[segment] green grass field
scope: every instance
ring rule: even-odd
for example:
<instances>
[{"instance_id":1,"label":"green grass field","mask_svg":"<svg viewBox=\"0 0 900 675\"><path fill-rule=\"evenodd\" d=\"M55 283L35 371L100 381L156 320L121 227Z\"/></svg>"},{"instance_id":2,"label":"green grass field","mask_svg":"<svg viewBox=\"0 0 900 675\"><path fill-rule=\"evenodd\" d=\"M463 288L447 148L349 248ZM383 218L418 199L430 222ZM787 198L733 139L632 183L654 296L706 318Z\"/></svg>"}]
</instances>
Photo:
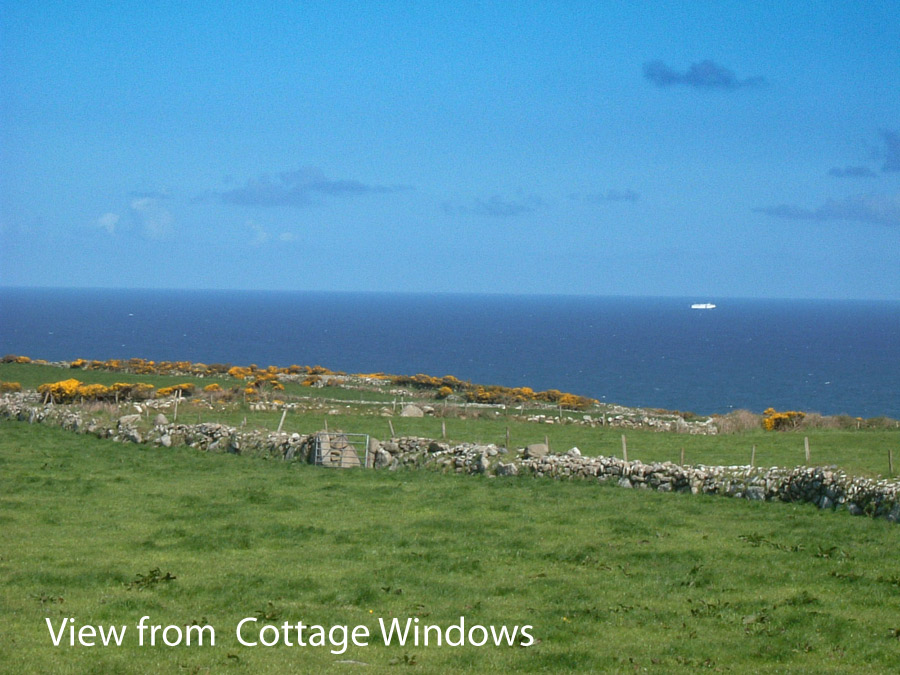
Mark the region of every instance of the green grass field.
<instances>
[{"instance_id":1,"label":"green grass field","mask_svg":"<svg viewBox=\"0 0 900 675\"><path fill-rule=\"evenodd\" d=\"M548 440L553 450L562 452L577 446L586 455L622 456L621 434L626 434L629 458L646 462L663 461L680 462L683 449L685 464L749 465L754 445L757 466L795 466L805 463L804 437L809 437L812 465L833 465L853 474L874 477L890 477L888 451L895 456L895 472L900 470L900 429L887 427L855 429L813 429L774 433L761 430L715 436L663 433L647 430L529 422L511 416L515 410L472 408L450 403L447 417L402 418L395 415L390 421L379 413L383 407L398 412L403 404L383 391L364 391L337 387L311 388L289 383L281 397L300 404L286 416L282 430L310 434L327 428L365 434L387 440L391 434L441 438L445 428L448 441L506 444L507 428L513 448ZM135 375L97 370L63 369L47 365L0 363L0 380L20 382L25 389L35 389L42 383L73 377L87 383L146 382L158 388L189 381L200 387L214 381L227 388L242 383L229 377L210 379L162 375ZM272 430L279 426L281 410L257 411L240 402L210 405L202 399L184 401L179 410L179 421L189 423L213 421L236 426ZM434 405L443 413L445 405L429 398L406 398ZM567 412L562 416L579 421L582 413ZM556 415L556 407L539 411ZM380 404L361 403L381 400Z\"/></svg>"},{"instance_id":2,"label":"green grass field","mask_svg":"<svg viewBox=\"0 0 900 675\"><path fill-rule=\"evenodd\" d=\"M900 663L900 528L892 524L806 506L626 490L592 484L523 478L491 479L418 472L343 471L234 456L116 444L37 425L3 421L0 425L0 496L3 545L0 555L0 668L8 672L136 673L143 672L567 672L893 672ZM534 646L383 646L377 619L411 618L446 628L462 616L468 625L533 626ZM233 628L245 616L276 624L365 625L373 630L369 645L332 655L330 646L247 647L237 644ZM157 625L211 624L216 629L216 646L138 647L135 624L146 614ZM70 617L80 624L128 626L122 647L54 647L45 620ZM653 452L673 451L668 440Z\"/></svg>"}]
</instances>

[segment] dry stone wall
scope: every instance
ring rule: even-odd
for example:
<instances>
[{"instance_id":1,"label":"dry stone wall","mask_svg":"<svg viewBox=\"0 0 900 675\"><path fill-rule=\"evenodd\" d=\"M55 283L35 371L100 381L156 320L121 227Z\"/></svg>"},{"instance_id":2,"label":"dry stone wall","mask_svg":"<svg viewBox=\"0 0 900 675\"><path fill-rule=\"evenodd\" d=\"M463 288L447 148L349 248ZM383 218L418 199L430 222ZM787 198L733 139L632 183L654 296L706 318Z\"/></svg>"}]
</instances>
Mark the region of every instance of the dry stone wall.
<instances>
[{"instance_id":1,"label":"dry stone wall","mask_svg":"<svg viewBox=\"0 0 900 675\"><path fill-rule=\"evenodd\" d=\"M624 488L720 495L751 500L813 503L821 509L845 508L855 515L868 515L900 522L900 480L876 480L848 475L842 471L830 467L756 468L745 466L681 466L670 462L646 464L639 461L627 461L614 457L584 457L576 447L563 454L551 454L543 443L514 451L492 445L463 444L451 446L428 439L402 438L383 444L381 457L377 464L394 468L405 466L430 466L459 473L472 473L502 476L523 474L560 479L584 479L616 484Z\"/></svg>"},{"instance_id":2,"label":"dry stone wall","mask_svg":"<svg viewBox=\"0 0 900 675\"><path fill-rule=\"evenodd\" d=\"M381 442L371 438L368 449L370 466L377 469L426 468L450 472L504 477L522 475L560 479L580 479L615 484L624 488L720 495L751 500L813 503L821 509L846 509L854 515L869 515L900 523L900 481L848 476L845 472L829 467L755 468L744 466L681 466L669 462L648 464L611 457L584 457L576 447L563 454L552 454L543 443L512 451L492 444L450 444L426 438L403 437ZM48 424L114 441L149 444L164 447L182 445L209 452L224 452L299 461L311 461L314 435L244 430L218 423L174 424L157 415L151 428L141 430L141 415L124 415L112 423L89 417L82 411L64 406L45 406L23 394L9 394L0 398L0 418L16 419L26 422Z\"/></svg>"},{"instance_id":3,"label":"dry stone wall","mask_svg":"<svg viewBox=\"0 0 900 675\"><path fill-rule=\"evenodd\" d=\"M0 417L34 423L48 424L118 442L142 443L165 447L186 446L205 451L273 457L288 460L307 460L312 449L312 437L308 435L240 429L227 425L209 422L194 424L161 423L165 417L157 414L150 429L146 429L139 414L123 415L113 422L92 417L80 410L61 405L40 405L28 400L27 395L16 394L0 398Z\"/></svg>"}]
</instances>

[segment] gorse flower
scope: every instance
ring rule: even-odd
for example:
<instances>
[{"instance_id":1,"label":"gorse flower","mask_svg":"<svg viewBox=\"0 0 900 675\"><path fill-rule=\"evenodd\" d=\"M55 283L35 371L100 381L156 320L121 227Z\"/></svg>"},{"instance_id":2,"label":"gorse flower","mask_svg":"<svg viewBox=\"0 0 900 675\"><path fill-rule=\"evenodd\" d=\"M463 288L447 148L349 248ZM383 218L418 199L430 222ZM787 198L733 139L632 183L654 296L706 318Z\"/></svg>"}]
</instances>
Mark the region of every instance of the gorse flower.
<instances>
[{"instance_id":1,"label":"gorse flower","mask_svg":"<svg viewBox=\"0 0 900 675\"><path fill-rule=\"evenodd\" d=\"M769 408L764 411L763 424L766 431L795 429L806 416L806 413L798 411L792 411L778 412L773 408Z\"/></svg>"},{"instance_id":2,"label":"gorse flower","mask_svg":"<svg viewBox=\"0 0 900 675\"><path fill-rule=\"evenodd\" d=\"M181 384L173 385L168 387L160 388L156 393L156 398L162 398L178 394L184 397L191 396L194 392L196 386L192 383L183 383Z\"/></svg>"}]
</instances>

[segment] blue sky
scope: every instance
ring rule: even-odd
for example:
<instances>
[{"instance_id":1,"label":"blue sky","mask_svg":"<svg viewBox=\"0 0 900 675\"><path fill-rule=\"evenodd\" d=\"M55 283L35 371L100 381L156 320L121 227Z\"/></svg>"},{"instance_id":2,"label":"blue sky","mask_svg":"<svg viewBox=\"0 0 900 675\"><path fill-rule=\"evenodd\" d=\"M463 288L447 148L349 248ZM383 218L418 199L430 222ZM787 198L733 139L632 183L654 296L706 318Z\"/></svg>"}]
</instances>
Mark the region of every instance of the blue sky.
<instances>
[{"instance_id":1,"label":"blue sky","mask_svg":"<svg viewBox=\"0 0 900 675\"><path fill-rule=\"evenodd\" d=\"M0 285L281 289L637 295L900 299L900 2L366 3L0 2Z\"/></svg>"}]
</instances>

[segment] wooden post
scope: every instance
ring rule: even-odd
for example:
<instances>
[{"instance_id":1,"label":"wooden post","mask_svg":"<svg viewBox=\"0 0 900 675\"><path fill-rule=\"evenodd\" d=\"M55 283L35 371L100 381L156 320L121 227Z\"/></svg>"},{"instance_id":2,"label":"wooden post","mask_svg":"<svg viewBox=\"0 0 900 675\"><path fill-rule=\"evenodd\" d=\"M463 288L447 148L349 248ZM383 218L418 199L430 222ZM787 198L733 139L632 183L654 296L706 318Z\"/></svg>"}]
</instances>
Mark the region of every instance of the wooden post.
<instances>
[{"instance_id":1,"label":"wooden post","mask_svg":"<svg viewBox=\"0 0 900 675\"><path fill-rule=\"evenodd\" d=\"M328 432L328 424L327 417L328 416L324 417L324 430L327 434Z\"/></svg>"},{"instance_id":2,"label":"wooden post","mask_svg":"<svg viewBox=\"0 0 900 675\"><path fill-rule=\"evenodd\" d=\"M809 465L810 463L810 452L809 439L805 435L804 440L804 444L806 464Z\"/></svg>"},{"instance_id":3,"label":"wooden post","mask_svg":"<svg viewBox=\"0 0 900 675\"><path fill-rule=\"evenodd\" d=\"M286 416L287 412L287 408L285 407L279 423L277 429L277 433L281 433L283 426Z\"/></svg>"},{"instance_id":4,"label":"wooden post","mask_svg":"<svg viewBox=\"0 0 900 675\"><path fill-rule=\"evenodd\" d=\"M628 461L627 446L626 435L622 433L621 439L622 443L622 447L623 459L626 463Z\"/></svg>"},{"instance_id":5,"label":"wooden post","mask_svg":"<svg viewBox=\"0 0 900 675\"><path fill-rule=\"evenodd\" d=\"M445 441L447 437L446 426L445 420L442 419L442 437Z\"/></svg>"},{"instance_id":6,"label":"wooden post","mask_svg":"<svg viewBox=\"0 0 900 675\"><path fill-rule=\"evenodd\" d=\"M180 399L180 394L181 390L179 389L176 394L173 418L173 423L177 422L178 411L178 407Z\"/></svg>"},{"instance_id":7,"label":"wooden post","mask_svg":"<svg viewBox=\"0 0 900 675\"><path fill-rule=\"evenodd\" d=\"M751 452L751 459L750 463L751 469L755 467L756 446L755 443L752 447Z\"/></svg>"},{"instance_id":8,"label":"wooden post","mask_svg":"<svg viewBox=\"0 0 900 675\"><path fill-rule=\"evenodd\" d=\"M893 454L892 448L888 450L889 468L889 475L892 476L894 475Z\"/></svg>"},{"instance_id":9,"label":"wooden post","mask_svg":"<svg viewBox=\"0 0 900 675\"><path fill-rule=\"evenodd\" d=\"M506 444L505 446L508 450L510 447L510 429L508 425L506 428Z\"/></svg>"},{"instance_id":10,"label":"wooden post","mask_svg":"<svg viewBox=\"0 0 900 675\"><path fill-rule=\"evenodd\" d=\"M680 465L684 467L685 461L685 457L684 448L682 445L681 449L680 458Z\"/></svg>"},{"instance_id":11,"label":"wooden post","mask_svg":"<svg viewBox=\"0 0 900 675\"><path fill-rule=\"evenodd\" d=\"M389 419L388 421L391 435L391 439L392 438L396 437L393 425L391 420Z\"/></svg>"},{"instance_id":12,"label":"wooden post","mask_svg":"<svg viewBox=\"0 0 900 675\"><path fill-rule=\"evenodd\" d=\"M549 453L550 447L549 439L548 435L545 435L545 444L547 447Z\"/></svg>"}]
</instances>

